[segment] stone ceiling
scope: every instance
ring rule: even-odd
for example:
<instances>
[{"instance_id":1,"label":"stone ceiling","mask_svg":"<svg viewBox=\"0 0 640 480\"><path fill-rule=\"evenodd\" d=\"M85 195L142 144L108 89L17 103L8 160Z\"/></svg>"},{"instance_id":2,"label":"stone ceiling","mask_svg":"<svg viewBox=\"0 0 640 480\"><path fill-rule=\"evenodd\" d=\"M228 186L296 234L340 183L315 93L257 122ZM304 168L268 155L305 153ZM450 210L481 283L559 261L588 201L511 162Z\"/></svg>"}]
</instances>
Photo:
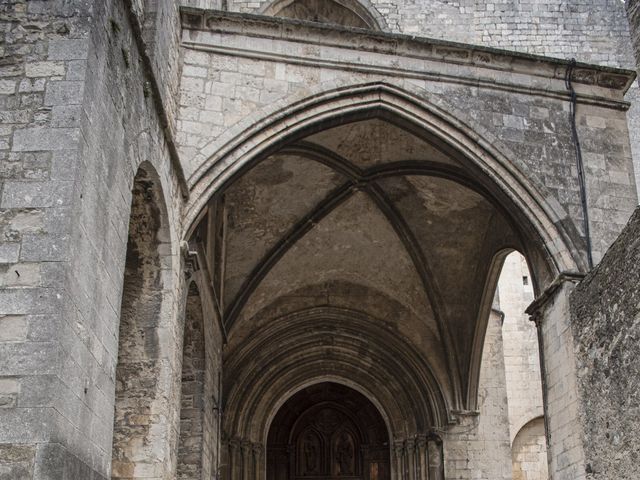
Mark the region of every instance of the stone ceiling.
<instances>
[{"instance_id":1,"label":"stone ceiling","mask_svg":"<svg viewBox=\"0 0 640 480\"><path fill-rule=\"evenodd\" d=\"M502 211L478 189L458 175L464 168L453 158L434 145L380 119L374 118L325 130L266 158L233 183L225 192L227 219L225 250L224 305L231 351L256 328L267 328L272 319L299 309L324 305L339 306L359 310L395 329L425 355L437 371L446 371L447 358L452 359L462 379L469 374L476 327L490 269L497 254L508 248L523 248Z\"/></svg>"}]
</instances>

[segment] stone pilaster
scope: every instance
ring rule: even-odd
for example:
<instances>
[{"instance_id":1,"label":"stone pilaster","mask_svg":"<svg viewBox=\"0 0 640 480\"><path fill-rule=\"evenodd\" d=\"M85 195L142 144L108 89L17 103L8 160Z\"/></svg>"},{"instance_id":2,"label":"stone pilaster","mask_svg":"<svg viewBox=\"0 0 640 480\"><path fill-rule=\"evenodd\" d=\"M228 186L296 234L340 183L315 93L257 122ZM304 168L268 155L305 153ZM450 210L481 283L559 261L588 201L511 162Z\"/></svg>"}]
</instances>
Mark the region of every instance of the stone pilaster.
<instances>
[{"instance_id":1,"label":"stone pilaster","mask_svg":"<svg viewBox=\"0 0 640 480\"><path fill-rule=\"evenodd\" d=\"M548 447L549 475L551 480L577 480L586 479L583 444L583 434L579 418L579 398L576 381L577 377L574 341L571 326L569 303L569 295L582 276L578 275L562 274L556 278L549 287L527 310L538 329L545 410L546 431Z\"/></svg>"}]
</instances>

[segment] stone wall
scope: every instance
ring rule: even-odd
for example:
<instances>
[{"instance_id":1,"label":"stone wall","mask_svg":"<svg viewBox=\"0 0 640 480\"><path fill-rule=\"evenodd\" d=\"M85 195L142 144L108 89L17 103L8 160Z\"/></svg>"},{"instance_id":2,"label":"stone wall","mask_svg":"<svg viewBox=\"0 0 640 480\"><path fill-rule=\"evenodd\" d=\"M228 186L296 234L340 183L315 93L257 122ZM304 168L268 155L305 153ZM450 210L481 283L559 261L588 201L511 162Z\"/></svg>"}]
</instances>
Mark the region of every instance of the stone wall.
<instances>
[{"instance_id":1,"label":"stone wall","mask_svg":"<svg viewBox=\"0 0 640 480\"><path fill-rule=\"evenodd\" d=\"M640 3L636 0L627 0L625 4L626 5L627 15L630 26L630 31L632 50L635 55L636 71L640 65ZM632 149L633 148L636 183L640 187L640 153L638 145L640 145L640 128L630 128ZM640 108L635 100L629 113L629 119L630 125L638 125L640 114ZM639 91L636 87L635 92Z\"/></svg>"},{"instance_id":2,"label":"stone wall","mask_svg":"<svg viewBox=\"0 0 640 480\"><path fill-rule=\"evenodd\" d=\"M571 321L574 335L581 409L580 413L585 449L587 478L602 480L611 478L632 479L640 475L638 447L638 430L634 420L640 417L640 353L637 340L640 335L640 240L640 209L635 212L628 225L603 259L600 265L582 281L571 296Z\"/></svg>"},{"instance_id":3,"label":"stone wall","mask_svg":"<svg viewBox=\"0 0 640 480\"><path fill-rule=\"evenodd\" d=\"M502 331L502 314L492 309L488 323L483 352L479 386L479 412L475 415L460 415L458 425L450 427L444 437L445 478L484 480L512 480L511 453L509 433L509 420Z\"/></svg>"},{"instance_id":4,"label":"stone wall","mask_svg":"<svg viewBox=\"0 0 640 480\"><path fill-rule=\"evenodd\" d=\"M634 54L635 54L636 65L640 65L640 3L636 0L627 0L626 5L627 15L630 26L630 35Z\"/></svg>"},{"instance_id":5,"label":"stone wall","mask_svg":"<svg viewBox=\"0 0 640 480\"><path fill-rule=\"evenodd\" d=\"M498 283L497 300L504 315L502 330L503 336L507 395L513 475L513 480L548 480L547 453L541 380L539 346L536 326L524 311L534 299L533 282L526 260L519 252L512 252L505 259Z\"/></svg>"},{"instance_id":6,"label":"stone wall","mask_svg":"<svg viewBox=\"0 0 640 480\"><path fill-rule=\"evenodd\" d=\"M179 170L171 160L170 143L163 126L171 122L154 99L154 82L140 43L139 28L127 2L31 1L15 0L1 5L3 63L0 68L2 193L0 201L2 220L2 280L0 330L0 381L4 408L0 412L0 439L3 468L13 478L108 478L111 455L115 370L118 347L118 328L133 177L143 161L149 162L158 173L171 229L163 274L174 288L166 292L165 317L167 331L175 327L175 293L180 291L177 249L178 222L175 215L181 199L179 192ZM180 362L177 335L170 334L162 352L171 386L176 382L175 364ZM175 427L164 436L169 442L176 437ZM168 424L175 423L175 415L167 411ZM164 24L173 27L173 38L178 28L176 21Z\"/></svg>"},{"instance_id":7,"label":"stone wall","mask_svg":"<svg viewBox=\"0 0 640 480\"><path fill-rule=\"evenodd\" d=\"M76 322L63 313L68 298L64 280L71 255L72 224L77 198L76 185L81 137L80 116L84 95L91 13L85 4L72 5L61 2L3 2L0 8L0 21L2 25L1 110L0 116L2 137L0 148L2 195L0 200L2 231L0 242L2 269L2 289L0 300L0 371L3 399L0 414L0 441L2 448L3 474L10 478L30 479L44 470L66 470L83 476L93 469L92 452L99 448L91 439L83 438L84 446L80 452L65 451L68 434L78 428L88 431L97 415L87 414L86 403L100 402L100 395L87 399L84 376L76 374L79 366L69 355L71 340L62 338L71 333ZM75 335L75 353L90 356L88 347Z\"/></svg>"},{"instance_id":8,"label":"stone wall","mask_svg":"<svg viewBox=\"0 0 640 480\"><path fill-rule=\"evenodd\" d=\"M558 0L498 0L489 2L478 0L416 0L373 0L363 3L380 14L385 20L390 32L407 34L502 48L563 58L575 57L581 61L600 64L630 67L633 55L629 45L629 31L622 2L615 0L573 0L569 3ZM271 1L267 0L228 0L228 10L255 14L265 9Z\"/></svg>"},{"instance_id":9,"label":"stone wall","mask_svg":"<svg viewBox=\"0 0 640 480\"><path fill-rule=\"evenodd\" d=\"M632 68L634 64L633 51L630 44L630 36L623 3L618 0L574 0L567 2L560 0L497 0L493 1L467 0L420 0L416 1L396 0L374 0L362 2L375 14L383 16L387 25L387 31L499 48L567 59L575 57L579 61L597 64ZM636 184L640 186L640 136L636 133L640 124L640 94L636 83L630 90L627 96L632 105L628 117L631 133L631 144L635 161ZM263 11L272 2L268 0L228 0L228 8L232 11L256 13Z\"/></svg>"},{"instance_id":10,"label":"stone wall","mask_svg":"<svg viewBox=\"0 0 640 480\"><path fill-rule=\"evenodd\" d=\"M218 317L213 300L207 292L209 283L203 270L193 272L193 280L190 284L186 300L186 309L184 329L184 347L183 351L180 417L180 436L177 454L177 478L182 479L218 478L219 458L220 454L221 382L221 354L223 341Z\"/></svg>"},{"instance_id":11,"label":"stone wall","mask_svg":"<svg viewBox=\"0 0 640 480\"><path fill-rule=\"evenodd\" d=\"M536 300L527 310L537 325L541 348L540 353L543 367L543 392L545 404L545 411L549 473L554 480L582 480L586 479L584 446L581 425L577 420L581 414L578 396L577 376L578 368L573 347L574 338L571 326L569 296L579 278L568 275L561 275Z\"/></svg>"},{"instance_id":12,"label":"stone wall","mask_svg":"<svg viewBox=\"0 0 640 480\"><path fill-rule=\"evenodd\" d=\"M195 283L191 283L188 293L184 329L184 342L182 367L180 429L180 439L178 447L177 479L187 479L210 478L211 474L209 467L204 472L203 465L203 459L205 454L203 450L204 422L205 382L205 340L203 310L199 292ZM205 453L210 454L210 450Z\"/></svg>"},{"instance_id":13,"label":"stone wall","mask_svg":"<svg viewBox=\"0 0 640 480\"><path fill-rule=\"evenodd\" d=\"M502 329L510 430L511 444L522 427L535 418L543 415L542 388L540 370L540 360L536 327L524 311L534 299L533 281L525 259L519 252L513 252L507 256L499 279L497 293L500 310L505 314Z\"/></svg>"},{"instance_id":14,"label":"stone wall","mask_svg":"<svg viewBox=\"0 0 640 480\"><path fill-rule=\"evenodd\" d=\"M514 440L512 450L513 480L549 480L548 472L546 448L544 419L539 417L526 424L519 432Z\"/></svg>"}]
</instances>

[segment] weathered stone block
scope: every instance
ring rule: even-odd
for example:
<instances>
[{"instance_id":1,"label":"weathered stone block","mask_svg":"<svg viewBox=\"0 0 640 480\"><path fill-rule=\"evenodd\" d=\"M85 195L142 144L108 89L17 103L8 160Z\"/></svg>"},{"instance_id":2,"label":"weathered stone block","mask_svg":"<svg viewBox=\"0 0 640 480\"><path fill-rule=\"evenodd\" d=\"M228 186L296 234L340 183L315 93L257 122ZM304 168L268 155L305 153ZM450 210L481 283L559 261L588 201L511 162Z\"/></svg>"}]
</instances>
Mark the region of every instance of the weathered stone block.
<instances>
[{"instance_id":1,"label":"weathered stone block","mask_svg":"<svg viewBox=\"0 0 640 480\"><path fill-rule=\"evenodd\" d=\"M2 197L0 204L3 208L36 208L68 205L70 203L73 186L71 182L60 181L58 182L6 182L4 186Z\"/></svg>"},{"instance_id":2,"label":"weathered stone block","mask_svg":"<svg viewBox=\"0 0 640 480\"><path fill-rule=\"evenodd\" d=\"M0 341L23 341L27 339L28 326L27 317L23 316L2 316L0 319ZM0 391L2 391L2 384L0 381Z\"/></svg>"},{"instance_id":3,"label":"weathered stone block","mask_svg":"<svg viewBox=\"0 0 640 480\"><path fill-rule=\"evenodd\" d=\"M77 148L80 135L79 130L74 128L56 128L37 127L16 130L13 139L13 151L34 151L57 150L72 150Z\"/></svg>"},{"instance_id":4,"label":"weathered stone block","mask_svg":"<svg viewBox=\"0 0 640 480\"><path fill-rule=\"evenodd\" d=\"M47 235L37 235L27 234L23 236L22 248L20 258L21 261L29 262L48 261L61 261L68 260L70 253L70 238L68 234L51 233Z\"/></svg>"},{"instance_id":5,"label":"weathered stone block","mask_svg":"<svg viewBox=\"0 0 640 480\"><path fill-rule=\"evenodd\" d=\"M14 93L16 89L16 81L14 80L0 80L0 95L9 95Z\"/></svg>"},{"instance_id":6,"label":"weathered stone block","mask_svg":"<svg viewBox=\"0 0 640 480\"><path fill-rule=\"evenodd\" d=\"M84 87L84 82L76 81L57 81L48 83L46 90L44 103L48 106L57 105L72 105L82 103Z\"/></svg>"},{"instance_id":7,"label":"weathered stone block","mask_svg":"<svg viewBox=\"0 0 640 480\"><path fill-rule=\"evenodd\" d=\"M57 62L44 61L40 62L27 63L25 66L25 72L27 77L48 77L63 76L65 73L65 67L63 62Z\"/></svg>"},{"instance_id":8,"label":"weathered stone block","mask_svg":"<svg viewBox=\"0 0 640 480\"><path fill-rule=\"evenodd\" d=\"M0 367L0 375L4 376L52 374L57 372L61 352L57 343L53 342L13 342L9 343L0 344L0 354L4 360Z\"/></svg>"},{"instance_id":9,"label":"weathered stone block","mask_svg":"<svg viewBox=\"0 0 640 480\"><path fill-rule=\"evenodd\" d=\"M52 289L46 288L14 288L0 290L0 305L3 305L3 314L8 315L35 314L43 314L58 311L61 298L60 294Z\"/></svg>"},{"instance_id":10,"label":"weathered stone block","mask_svg":"<svg viewBox=\"0 0 640 480\"><path fill-rule=\"evenodd\" d=\"M26 78L21 80L18 89L20 93L26 93L41 92L45 90L46 80L45 78Z\"/></svg>"},{"instance_id":11,"label":"weathered stone block","mask_svg":"<svg viewBox=\"0 0 640 480\"><path fill-rule=\"evenodd\" d=\"M85 80L86 74L87 62L83 60L76 60L72 61L67 61L67 71L65 79L72 81L72 80L81 81Z\"/></svg>"},{"instance_id":12,"label":"weathered stone block","mask_svg":"<svg viewBox=\"0 0 640 480\"><path fill-rule=\"evenodd\" d=\"M0 263L14 263L18 261L20 249L20 243L2 243L0 246Z\"/></svg>"},{"instance_id":13,"label":"weathered stone block","mask_svg":"<svg viewBox=\"0 0 640 480\"><path fill-rule=\"evenodd\" d=\"M31 445L17 445L5 444L0 446L0 480L32 480L34 459L35 455L35 446Z\"/></svg>"},{"instance_id":14,"label":"weathered stone block","mask_svg":"<svg viewBox=\"0 0 640 480\"><path fill-rule=\"evenodd\" d=\"M89 43L87 39L56 39L49 42L48 56L48 60L56 61L57 60L75 60L87 58Z\"/></svg>"}]
</instances>

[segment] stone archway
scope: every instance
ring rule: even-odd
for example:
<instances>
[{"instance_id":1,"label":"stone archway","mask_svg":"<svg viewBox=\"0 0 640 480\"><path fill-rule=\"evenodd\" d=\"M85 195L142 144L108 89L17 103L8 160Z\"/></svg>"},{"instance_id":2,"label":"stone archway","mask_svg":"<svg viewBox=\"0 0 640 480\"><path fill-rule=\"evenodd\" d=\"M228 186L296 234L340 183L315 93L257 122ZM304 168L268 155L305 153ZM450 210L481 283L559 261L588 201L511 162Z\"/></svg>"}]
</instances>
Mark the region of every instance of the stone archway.
<instances>
[{"instance_id":1,"label":"stone archway","mask_svg":"<svg viewBox=\"0 0 640 480\"><path fill-rule=\"evenodd\" d=\"M246 478L263 479L267 468L264 456L265 448L269 442L271 425L278 424L278 416L287 400L315 385L330 382L345 391L353 391L378 413L369 415L383 420L393 454L390 474L393 479L405 478L411 472L423 471L425 476L416 479L439 478L442 461L441 441L434 431L444 427L449 421L444 390L433 377L429 366L405 340L390 332L377 321L359 312L327 307L298 311L272 321L271 328L251 337L227 356L224 388L227 393L224 428L229 446L223 478L235 480ZM428 467L438 471L427 477ZM426 457L430 447L431 457Z\"/></svg>"},{"instance_id":2,"label":"stone archway","mask_svg":"<svg viewBox=\"0 0 640 480\"><path fill-rule=\"evenodd\" d=\"M309 100L271 123L263 120L229 141L193 174L193 196L185 212L189 232L198 231L210 257L213 285L228 337L224 358L224 432L228 448L223 450L223 479L263 478L268 425L284 399L312 383L332 380L357 387L378 401L389 422L390 441L393 446L392 478L415 478L417 471L435 471L428 478L444 476L443 455L459 455L484 435L476 427L478 383L486 316L489 312L496 258L511 248L524 251L534 267L534 283L540 290L560 271L580 264L580 254L561 228L548 217L553 211L538 195L533 185L500 153L451 116L402 90L380 83L331 92L335 97ZM434 463L423 468L424 449L433 453ZM327 439L310 440L317 448Z\"/></svg>"},{"instance_id":3,"label":"stone archway","mask_svg":"<svg viewBox=\"0 0 640 480\"><path fill-rule=\"evenodd\" d=\"M389 480L391 467L389 435L384 420L374 405L362 394L348 387L333 382L322 382L305 388L290 397L281 407L271 423L267 444L267 480L287 480L311 478L320 479L348 478L356 480Z\"/></svg>"},{"instance_id":4,"label":"stone archway","mask_svg":"<svg viewBox=\"0 0 640 480\"><path fill-rule=\"evenodd\" d=\"M166 206L157 173L150 163L144 162L140 167L134 179L130 215L118 341L118 359L115 374L116 379L112 455L112 479L144 478L150 472L163 472L171 469L166 438L171 427L169 423L175 407L169 400L169 389L171 372L163 358L167 346L162 337L162 327L171 315L169 302L164 294L171 286L171 281L162 265L168 263L168 254L171 250Z\"/></svg>"}]
</instances>

